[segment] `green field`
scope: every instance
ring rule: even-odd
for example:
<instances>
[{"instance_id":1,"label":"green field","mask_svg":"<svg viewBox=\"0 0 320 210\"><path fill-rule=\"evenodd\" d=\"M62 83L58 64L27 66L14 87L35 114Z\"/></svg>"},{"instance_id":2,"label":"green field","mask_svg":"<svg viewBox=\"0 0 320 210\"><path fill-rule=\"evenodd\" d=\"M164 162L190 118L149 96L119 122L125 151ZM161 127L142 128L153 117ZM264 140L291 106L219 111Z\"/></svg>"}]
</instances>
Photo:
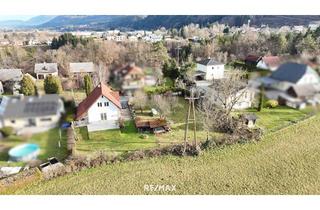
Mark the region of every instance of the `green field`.
<instances>
[{"instance_id":1,"label":"green field","mask_svg":"<svg viewBox=\"0 0 320 210\"><path fill-rule=\"evenodd\" d=\"M234 145L205 152L201 156L182 158L170 156L109 165L93 169L89 169L73 174L46 182L40 182L19 190L16 194L149 194L144 191L144 184L153 184L176 185L176 190L173 194L320 194L320 114L311 118L276 132L268 133L261 142Z\"/></svg>"}]
</instances>

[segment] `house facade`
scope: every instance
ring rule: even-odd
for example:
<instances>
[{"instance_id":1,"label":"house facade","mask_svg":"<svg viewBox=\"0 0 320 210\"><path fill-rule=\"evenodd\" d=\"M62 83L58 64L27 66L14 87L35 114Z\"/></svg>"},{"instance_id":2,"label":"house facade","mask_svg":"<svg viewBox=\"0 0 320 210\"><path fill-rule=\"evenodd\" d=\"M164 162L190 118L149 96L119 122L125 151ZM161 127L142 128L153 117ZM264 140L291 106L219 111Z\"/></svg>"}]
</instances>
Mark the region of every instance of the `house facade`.
<instances>
[{"instance_id":1,"label":"house facade","mask_svg":"<svg viewBox=\"0 0 320 210\"><path fill-rule=\"evenodd\" d=\"M122 91L127 94L132 95L134 91L141 88L145 85L148 85L153 84L152 79L153 78L150 78L146 79L144 72L141 68L137 66L133 63L130 64L124 67L114 71L114 79L116 83L120 86Z\"/></svg>"},{"instance_id":2,"label":"house facade","mask_svg":"<svg viewBox=\"0 0 320 210\"><path fill-rule=\"evenodd\" d=\"M229 96L229 100L231 104L232 101L236 101L236 102L233 107L235 109L239 110L246 109L252 107L255 96L255 92L253 89L249 88L243 88L238 91L233 95Z\"/></svg>"},{"instance_id":3,"label":"house facade","mask_svg":"<svg viewBox=\"0 0 320 210\"><path fill-rule=\"evenodd\" d=\"M36 78L39 80L45 79L46 77L51 75L54 76L58 76L58 64L56 63L37 63L36 65L35 63L34 73L36 74Z\"/></svg>"},{"instance_id":4,"label":"house facade","mask_svg":"<svg viewBox=\"0 0 320 210\"><path fill-rule=\"evenodd\" d=\"M265 56L261 58L258 62L256 66L258 68L266 70L274 71L279 67L280 63L281 62L279 57L277 56Z\"/></svg>"},{"instance_id":5,"label":"house facade","mask_svg":"<svg viewBox=\"0 0 320 210\"><path fill-rule=\"evenodd\" d=\"M70 63L69 66L70 73L72 77L72 78L75 82L77 87L80 87L83 82L83 77L86 75L90 75L92 78L95 71L95 67L93 62L79 62L77 63Z\"/></svg>"},{"instance_id":6,"label":"house facade","mask_svg":"<svg viewBox=\"0 0 320 210\"><path fill-rule=\"evenodd\" d=\"M119 122L121 115L121 106L119 93L112 90L107 86L101 83L88 95L88 97L79 104L77 110L76 120L79 121L85 122L89 132L102 130L115 129L119 128Z\"/></svg>"},{"instance_id":7,"label":"house facade","mask_svg":"<svg viewBox=\"0 0 320 210\"><path fill-rule=\"evenodd\" d=\"M209 80L220 79L224 78L224 64L209 58L209 59L202 60L198 62L197 61L196 74L197 80L202 80L200 79Z\"/></svg>"},{"instance_id":8,"label":"house facade","mask_svg":"<svg viewBox=\"0 0 320 210\"><path fill-rule=\"evenodd\" d=\"M300 109L305 107L307 103L314 105L320 103L320 78L317 72L309 66L305 64L302 64L290 62L282 65L268 77L259 78L261 82L267 90L266 93L267 97L272 99L279 100L280 104Z\"/></svg>"},{"instance_id":9,"label":"house facade","mask_svg":"<svg viewBox=\"0 0 320 210\"><path fill-rule=\"evenodd\" d=\"M3 90L6 91L6 90L13 93L14 95L18 94L21 87L20 88L20 83L23 77L23 74L21 69L0 69L0 82L1 82L3 86Z\"/></svg>"},{"instance_id":10,"label":"house facade","mask_svg":"<svg viewBox=\"0 0 320 210\"><path fill-rule=\"evenodd\" d=\"M48 94L41 96L15 96L7 97L5 96L1 98L0 111L0 127L8 126L14 128L15 131L19 133L31 133L42 132L48 130L57 126L60 120L61 116L64 112L64 105L58 94Z\"/></svg>"}]
</instances>

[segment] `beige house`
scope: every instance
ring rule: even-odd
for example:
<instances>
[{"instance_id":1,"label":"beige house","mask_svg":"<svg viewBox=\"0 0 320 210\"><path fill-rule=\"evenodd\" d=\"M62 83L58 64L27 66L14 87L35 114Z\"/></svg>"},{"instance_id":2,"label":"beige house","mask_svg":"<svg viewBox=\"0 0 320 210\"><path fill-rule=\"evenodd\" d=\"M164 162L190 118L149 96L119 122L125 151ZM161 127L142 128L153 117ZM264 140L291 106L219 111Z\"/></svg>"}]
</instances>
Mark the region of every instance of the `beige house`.
<instances>
[{"instance_id":1,"label":"beige house","mask_svg":"<svg viewBox=\"0 0 320 210\"><path fill-rule=\"evenodd\" d=\"M95 67L93 62L80 62L78 63L70 63L69 66L70 74L72 78L75 82L78 88L79 87L80 87L83 82L83 77L86 75L90 75L92 78L95 71Z\"/></svg>"},{"instance_id":2,"label":"beige house","mask_svg":"<svg viewBox=\"0 0 320 210\"><path fill-rule=\"evenodd\" d=\"M36 65L35 63L34 73L36 74L36 78L39 80L45 79L48 75L58 76L58 64L56 63L37 63Z\"/></svg>"}]
</instances>

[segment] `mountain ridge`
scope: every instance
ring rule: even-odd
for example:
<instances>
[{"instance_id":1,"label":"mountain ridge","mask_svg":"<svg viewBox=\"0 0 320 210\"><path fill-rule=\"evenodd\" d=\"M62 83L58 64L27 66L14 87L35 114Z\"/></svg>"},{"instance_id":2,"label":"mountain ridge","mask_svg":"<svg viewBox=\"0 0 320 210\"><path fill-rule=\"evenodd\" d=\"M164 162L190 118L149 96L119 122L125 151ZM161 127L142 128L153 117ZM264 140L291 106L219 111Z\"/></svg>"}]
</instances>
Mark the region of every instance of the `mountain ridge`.
<instances>
[{"instance_id":1,"label":"mountain ridge","mask_svg":"<svg viewBox=\"0 0 320 210\"><path fill-rule=\"evenodd\" d=\"M293 26L294 25L308 25L310 21L320 20L320 16L311 16L306 15L302 16L286 15L258 15L254 16L244 15L150 15L146 16L132 15L67 15L49 16L43 15L41 16L36 16L26 21L14 20L0 21L0 27L25 28L48 29L67 31L74 30L93 30L122 29L137 30L141 29L148 30L152 30L164 27L168 29L171 28L178 28L193 23L198 24L201 26L207 26L207 25L215 22L227 24L231 26L240 26L247 23L250 18L251 25L259 26L263 24L273 27L279 27L285 25Z\"/></svg>"}]
</instances>

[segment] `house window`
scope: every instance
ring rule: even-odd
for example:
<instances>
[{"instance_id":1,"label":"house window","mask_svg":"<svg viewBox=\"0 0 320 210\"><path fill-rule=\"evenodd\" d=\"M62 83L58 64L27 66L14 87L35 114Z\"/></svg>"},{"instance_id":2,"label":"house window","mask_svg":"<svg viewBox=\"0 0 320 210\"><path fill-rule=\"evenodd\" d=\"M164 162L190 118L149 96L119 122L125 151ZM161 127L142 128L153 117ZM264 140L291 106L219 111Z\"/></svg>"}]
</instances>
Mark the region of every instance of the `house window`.
<instances>
[{"instance_id":1,"label":"house window","mask_svg":"<svg viewBox=\"0 0 320 210\"><path fill-rule=\"evenodd\" d=\"M101 120L107 120L107 114L105 113L101 113L100 116L101 116Z\"/></svg>"},{"instance_id":2,"label":"house window","mask_svg":"<svg viewBox=\"0 0 320 210\"><path fill-rule=\"evenodd\" d=\"M15 121L16 120L11 120L11 124L12 122L14 125Z\"/></svg>"},{"instance_id":3,"label":"house window","mask_svg":"<svg viewBox=\"0 0 320 210\"><path fill-rule=\"evenodd\" d=\"M40 121L46 122L47 120L47 122L52 120L50 119L52 118L41 118Z\"/></svg>"},{"instance_id":4,"label":"house window","mask_svg":"<svg viewBox=\"0 0 320 210\"><path fill-rule=\"evenodd\" d=\"M214 69L214 67L211 68Z\"/></svg>"},{"instance_id":5,"label":"house window","mask_svg":"<svg viewBox=\"0 0 320 210\"><path fill-rule=\"evenodd\" d=\"M104 102L104 106L109 106L109 102Z\"/></svg>"},{"instance_id":6,"label":"house window","mask_svg":"<svg viewBox=\"0 0 320 210\"><path fill-rule=\"evenodd\" d=\"M102 107L102 102L98 102L97 106L98 104L98 107Z\"/></svg>"}]
</instances>

